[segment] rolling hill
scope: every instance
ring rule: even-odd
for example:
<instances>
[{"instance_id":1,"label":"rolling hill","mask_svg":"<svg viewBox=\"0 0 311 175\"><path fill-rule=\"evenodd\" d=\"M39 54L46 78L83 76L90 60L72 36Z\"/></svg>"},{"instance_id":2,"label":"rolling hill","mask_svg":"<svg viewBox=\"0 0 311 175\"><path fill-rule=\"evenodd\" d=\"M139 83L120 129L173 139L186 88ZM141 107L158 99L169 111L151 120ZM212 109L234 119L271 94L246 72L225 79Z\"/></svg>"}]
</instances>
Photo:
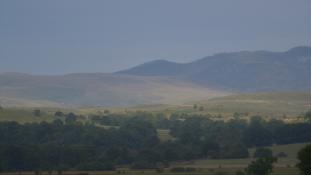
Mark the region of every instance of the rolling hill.
<instances>
[{"instance_id":1,"label":"rolling hill","mask_svg":"<svg viewBox=\"0 0 311 175\"><path fill-rule=\"evenodd\" d=\"M296 116L301 115L306 112L311 110L311 92L273 92L271 93L248 93L244 94L232 95L224 97L214 98L209 100L205 100L197 102L196 104L204 106L207 111L214 113L227 113L231 114L235 112L244 113L249 113L252 115L260 114L258 115L277 116L287 115L290 116Z\"/></svg>"},{"instance_id":2,"label":"rolling hill","mask_svg":"<svg viewBox=\"0 0 311 175\"><path fill-rule=\"evenodd\" d=\"M242 92L256 92L279 91L311 90L311 47L296 47L284 52L256 51L246 51L227 53L221 53L206 57L193 62L183 64L171 62L164 60L158 60L143 64L127 70L116 72L119 74L125 74L147 76L165 76L176 77L181 79L190 81L209 87L226 90L232 90Z\"/></svg>"},{"instance_id":3,"label":"rolling hill","mask_svg":"<svg viewBox=\"0 0 311 175\"><path fill-rule=\"evenodd\" d=\"M153 104L160 103L165 104L169 103L178 104L191 100L208 98L221 96L231 94L223 91L214 90L191 83L173 78L163 77L150 77L110 74L93 73L60 75L51 76L22 74L18 73L4 73L0 75L0 105L5 106L54 106L130 106L144 104Z\"/></svg>"},{"instance_id":4,"label":"rolling hill","mask_svg":"<svg viewBox=\"0 0 311 175\"><path fill-rule=\"evenodd\" d=\"M249 117L251 116L258 115L270 118L284 118L285 116L293 119L299 116L303 116L306 112L311 111L311 91L303 92L296 92L270 92L250 93L236 94L197 101L187 102L181 105L149 105L137 106L125 109L128 111L137 111L160 112L164 111L168 113L193 114L210 114L214 116L221 115L225 118L230 117L235 113L241 114L241 116L245 116ZM200 111L198 108L202 106L204 111ZM197 109L193 108L196 104ZM119 111L115 109L114 111Z\"/></svg>"}]
</instances>

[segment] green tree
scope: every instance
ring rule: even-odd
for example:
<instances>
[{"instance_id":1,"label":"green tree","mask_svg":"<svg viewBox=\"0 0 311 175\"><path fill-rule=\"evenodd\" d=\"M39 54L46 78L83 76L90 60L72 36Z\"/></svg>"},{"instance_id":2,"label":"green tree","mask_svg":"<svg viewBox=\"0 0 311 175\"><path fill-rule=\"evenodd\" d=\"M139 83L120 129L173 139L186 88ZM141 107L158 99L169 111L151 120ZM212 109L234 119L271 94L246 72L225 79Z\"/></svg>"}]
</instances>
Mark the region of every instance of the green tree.
<instances>
[{"instance_id":1,"label":"green tree","mask_svg":"<svg viewBox=\"0 0 311 175\"><path fill-rule=\"evenodd\" d=\"M300 162L297 165L297 166L300 170L302 175L310 175L311 173L311 145L308 145L306 146L298 152L298 158Z\"/></svg>"},{"instance_id":2,"label":"green tree","mask_svg":"<svg viewBox=\"0 0 311 175\"><path fill-rule=\"evenodd\" d=\"M273 162L274 164L277 160L277 158L273 157L265 157L263 158L259 158L255 161L251 162L251 164L245 169L245 173L248 175L268 175L273 172Z\"/></svg>"}]
</instances>

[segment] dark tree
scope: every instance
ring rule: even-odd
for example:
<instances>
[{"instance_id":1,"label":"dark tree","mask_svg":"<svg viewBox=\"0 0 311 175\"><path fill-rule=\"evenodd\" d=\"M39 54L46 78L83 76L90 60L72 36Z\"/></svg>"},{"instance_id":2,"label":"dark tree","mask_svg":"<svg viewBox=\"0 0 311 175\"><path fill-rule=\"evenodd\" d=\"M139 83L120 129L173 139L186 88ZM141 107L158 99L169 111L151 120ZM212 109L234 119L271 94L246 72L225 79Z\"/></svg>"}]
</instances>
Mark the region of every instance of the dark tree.
<instances>
[{"instance_id":1,"label":"dark tree","mask_svg":"<svg viewBox=\"0 0 311 175\"><path fill-rule=\"evenodd\" d=\"M306 146L298 152L298 158L300 162L299 162L297 166L300 170L302 175L310 175L311 173L311 145L308 145Z\"/></svg>"},{"instance_id":2,"label":"dark tree","mask_svg":"<svg viewBox=\"0 0 311 175\"><path fill-rule=\"evenodd\" d=\"M245 170L246 174L249 175L268 175L273 172L273 162L274 164L277 160L276 158L272 157L266 157L262 158L258 158L255 162L254 160Z\"/></svg>"}]
</instances>

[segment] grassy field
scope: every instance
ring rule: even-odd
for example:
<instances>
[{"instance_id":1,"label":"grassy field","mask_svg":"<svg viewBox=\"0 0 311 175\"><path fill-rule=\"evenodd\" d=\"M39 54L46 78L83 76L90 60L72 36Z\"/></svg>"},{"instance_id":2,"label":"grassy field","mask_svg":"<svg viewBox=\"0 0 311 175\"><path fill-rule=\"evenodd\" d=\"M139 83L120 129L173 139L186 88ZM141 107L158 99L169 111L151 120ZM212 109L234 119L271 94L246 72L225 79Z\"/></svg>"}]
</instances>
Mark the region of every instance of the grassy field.
<instances>
[{"instance_id":1,"label":"grassy field","mask_svg":"<svg viewBox=\"0 0 311 175\"><path fill-rule=\"evenodd\" d=\"M45 111L41 111L41 115L40 116L36 116L33 114L33 110L35 109L27 109L7 108L3 108L5 109L0 109L0 121L16 121L20 123L35 122L40 122L45 121L49 122L54 120L57 119L53 114Z\"/></svg>"},{"instance_id":2,"label":"grassy field","mask_svg":"<svg viewBox=\"0 0 311 175\"><path fill-rule=\"evenodd\" d=\"M103 115L105 110L108 110L113 113L124 113L140 111L144 111L154 113L164 113L167 117L174 113L197 114L204 114L202 115L210 114L215 117L220 116L222 117L216 119L222 119L226 120L232 117L235 112L242 117L248 118L254 115L259 115L268 118L276 118L288 121L297 121L303 114L311 109L311 92L284 92L282 93L265 93L245 94L222 97L210 99L209 100L193 102L181 105L173 105L157 104L123 108L125 107L78 107L66 108L44 107L36 108L46 113L40 118L32 116L31 113L34 108L29 107L17 108L6 108L0 111L0 121L7 120L22 122L42 121L44 120L51 121L55 112L59 110L65 113L73 112L80 115L90 115L94 114L99 115ZM194 109L194 104L197 104L197 109ZM203 106L203 111L198 109Z\"/></svg>"},{"instance_id":3,"label":"grassy field","mask_svg":"<svg viewBox=\"0 0 311 175\"><path fill-rule=\"evenodd\" d=\"M264 93L248 94L234 95L225 97L210 99L212 100L202 101L198 102L198 104L203 106L212 113L235 113L233 112L244 113L257 114L265 116L265 115L277 117L286 115L289 116L296 116L301 114L311 109L311 92L279 92L277 93Z\"/></svg>"},{"instance_id":4,"label":"grassy field","mask_svg":"<svg viewBox=\"0 0 311 175\"><path fill-rule=\"evenodd\" d=\"M198 114L203 114L220 115L226 118L231 117L234 113L238 113L242 116L247 117L255 115L258 115L269 118L277 118L281 119L288 118L295 118L302 115L306 112L311 110L311 92L275 92L273 93L260 93L246 94L234 95L222 97L214 98L201 101L191 102L181 105L152 105L138 106L130 108L116 108L111 110L118 112L127 111L134 111L163 112L167 114L175 113ZM204 108L201 112L199 109L201 106ZM193 109L195 104L197 105L197 109ZM101 110L98 107L97 110Z\"/></svg>"},{"instance_id":5,"label":"grassy field","mask_svg":"<svg viewBox=\"0 0 311 175\"><path fill-rule=\"evenodd\" d=\"M165 171L160 173L155 171L156 170L131 170L125 169L113 171L96 171L92 172L78 171L80 172L75 171L71 171L63 172L63 175L114 175L119 174L140 175L154 175L158 174L165 175L195 175L235 175L236 172L243 169L235 168L218 168L214 169L199 169L195 172L170 172L169 170L165 170ZM274 172L270 175L298 175L300 171L296 168L275 168ZM8 173L2 173L2 175L20 175L19 173L15 172L12 172ZM20 174L25 175L35 175L34 172L23 172ZM50 175L46 172L42 172L42 174L40 175ZM56 172L52 173L56 175Z\"/></svg>"}]
</instances>

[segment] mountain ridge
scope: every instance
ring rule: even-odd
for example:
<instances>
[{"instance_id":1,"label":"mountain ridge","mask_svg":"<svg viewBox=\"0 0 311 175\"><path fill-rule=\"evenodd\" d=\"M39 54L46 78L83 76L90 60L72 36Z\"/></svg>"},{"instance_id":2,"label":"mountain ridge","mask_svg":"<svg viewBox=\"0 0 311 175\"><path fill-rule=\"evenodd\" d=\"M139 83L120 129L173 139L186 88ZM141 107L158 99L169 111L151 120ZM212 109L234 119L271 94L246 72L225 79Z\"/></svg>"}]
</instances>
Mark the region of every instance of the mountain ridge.
<instances>
[{"instance_id":1,"label":"mountain ridge","mask_svg":"<svg viewBox=\"0 0 311 175\"><path fill-rule=\"evenodd\" d=\"M311 71L309 68L311 65L311 47L305 46L298 46L283 52L276 52L260 50L261 51L250 51L228 52L220 53L209 56L187 63L178 63L159 60L145 63L129 69L117 72L117 74L123 74L147 76L174 76L184 80L188 80L208 87L219 88L223 90L230 90L244 92L244 91L251 92L289 90L311 90Z\"/></svg>"}]
</instances>

